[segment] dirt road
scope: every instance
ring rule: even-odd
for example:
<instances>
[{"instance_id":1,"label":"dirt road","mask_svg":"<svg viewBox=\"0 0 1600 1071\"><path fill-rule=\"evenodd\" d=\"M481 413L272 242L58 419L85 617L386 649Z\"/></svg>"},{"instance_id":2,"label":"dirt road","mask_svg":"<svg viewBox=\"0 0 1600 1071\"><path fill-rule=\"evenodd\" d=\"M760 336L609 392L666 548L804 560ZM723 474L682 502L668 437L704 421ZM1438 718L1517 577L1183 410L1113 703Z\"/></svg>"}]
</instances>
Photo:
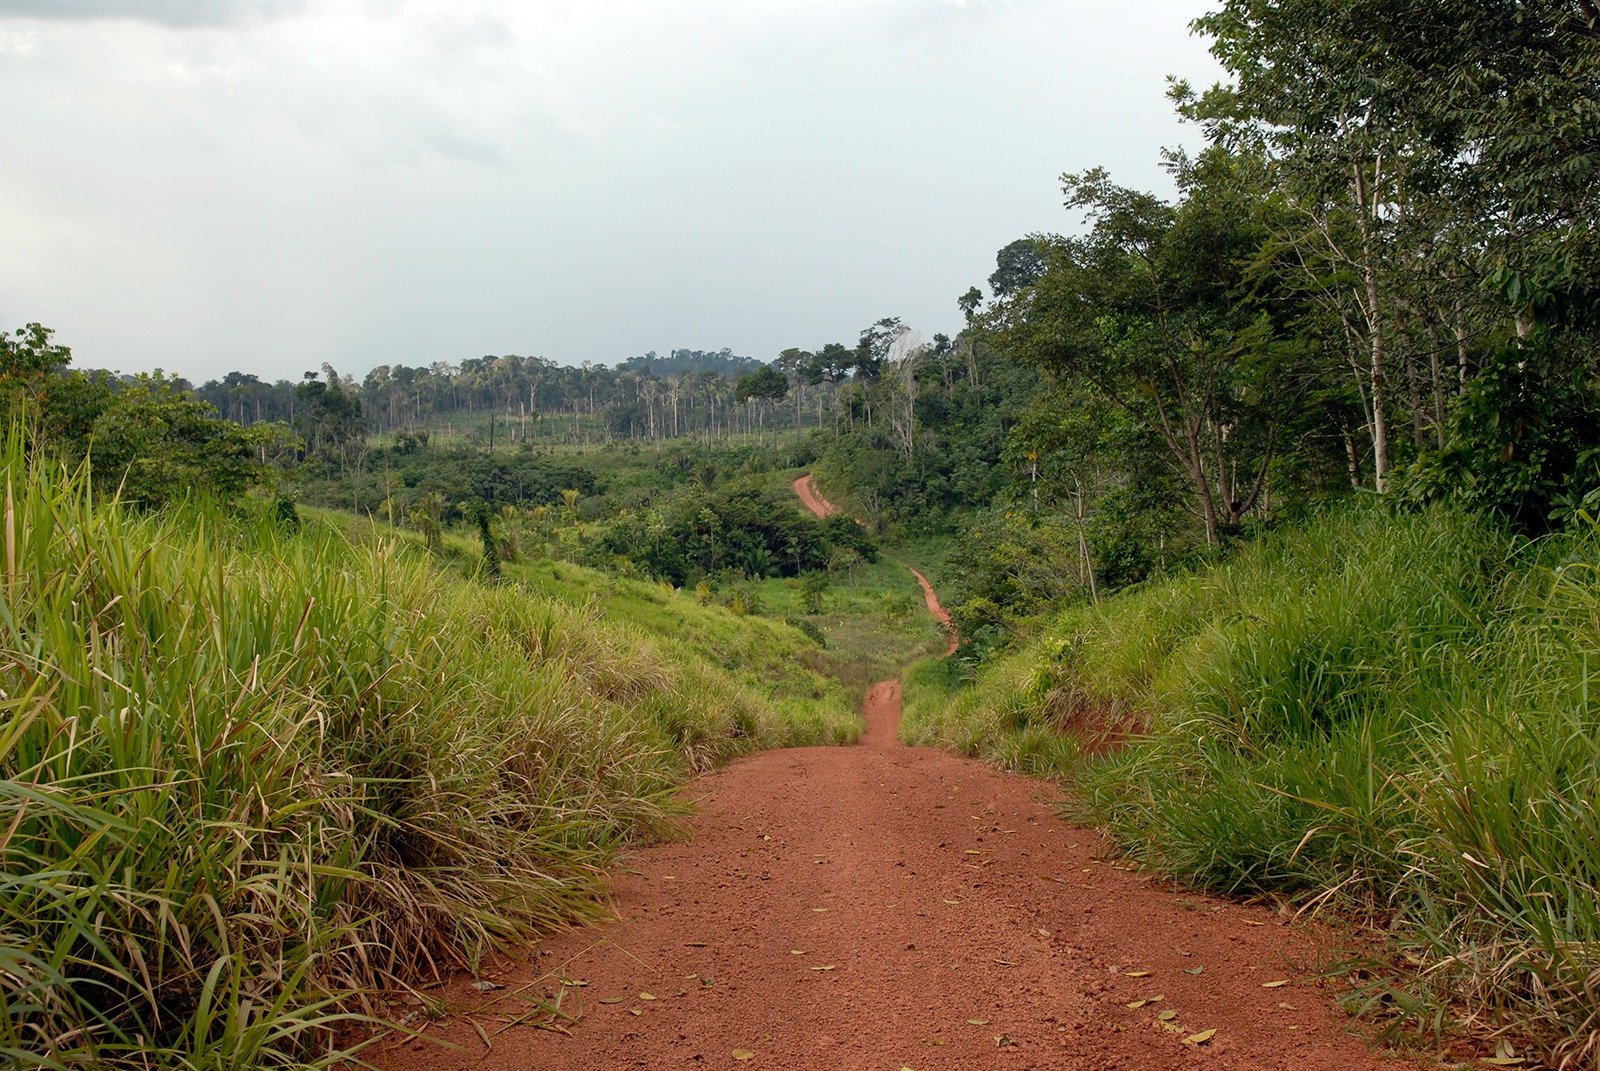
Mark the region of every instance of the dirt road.
<instances>
[{"instance_id":1,"label":"dirt road","mask_svg":"<svg viewBox=\"0 0 1600 1071\"><path fill-rule=\"evenodd\" d=\"M397 1071L734 1067L817 1069L1237 1068L1360 1069L1394 1066L1351 1037L1318 984L1301 982L1311 939L1270 913L1184 893L1105 858L1094 834L1062 823L1045 804L1050 788L941 751L900 746L894 738L900 710L899 683L875 686L866 704L868 731L859 747L798 749L754 754L690 786L702 809L691 840L644 850L615 888L618 924L556 936L528 960L484 969L484 976L507 988L480 995L464 977L433 997L487 1008L430 1028L460 1049L417 1040L375 1055L379 1065ZM520 1014L550 1022L530 1001L557 999L576 1020L555 1019L568 1033L506 1023Z\"/></svg>"},{"instance_id":2,"label":"dirt road","mask_svg":"<svg viewBox=\"0 0 1600 1071\"><path fill-rule=\"evenodd\" d=\"M804 504L818 517L825 518L839 513L837 507L821 496L815 489L811 476L807 474L794 481L791 487Z\"/></svg>"},{"instance_id":3,"label":"dirt road","mask_svg":"<svg viewBox=\"0 0 1600 1071\"><path fill-rule=\"evenodd\" d=\"M455 1012L427 1028L450 1045L417 1039L365 1054L388 1071L739 1067L879 1071L1221 1068L1313 1071L1404 1067L1353 1039L1319 983L1304 979L1315 956L1312 935L1262 910L1191 894L1116 863L1093 833L1062 822L1048 805L1055 789L942 751L899 745L900 683L884 682L869 691L865 733L858 747L797 749L752 755L688 786L701 808L690 840L643 850L615 886L616 924L558 935L524 958L485 966L480 979L459 978L428 997ZM802 480L794 488L820 515L833 509Z\"/></svg>"},{"instance_id":4,"label":"dirt road","mask_svg":"<svg viewBox=\"0 0 1600 1071\"><path fill-rule=\"evenodd\" d=\"M958 639L949 613L942 606L933 587L924 575L913 567L906 566L923 590L927 608L944 626L947 638L946 655L954 653L958 645ZM794 481L791 488L811 512L821 519L838 514L838 508L816 491L811 476L807 474Z\"/></svg>"}]
</instances>

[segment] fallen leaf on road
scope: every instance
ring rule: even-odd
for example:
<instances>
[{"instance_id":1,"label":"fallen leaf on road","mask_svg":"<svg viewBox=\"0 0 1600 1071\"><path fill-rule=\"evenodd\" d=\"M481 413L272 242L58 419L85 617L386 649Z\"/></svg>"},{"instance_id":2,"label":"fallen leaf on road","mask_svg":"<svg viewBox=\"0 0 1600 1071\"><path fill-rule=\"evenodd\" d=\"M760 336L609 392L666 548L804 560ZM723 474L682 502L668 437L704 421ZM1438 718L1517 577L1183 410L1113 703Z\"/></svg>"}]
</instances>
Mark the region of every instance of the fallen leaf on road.
<instances>
[{"instance_id":1,"label":"fallen leaf on road","mask_svg":"<svg viewBox=\"0 0 1600 1071\"><path fill-rule=\"evenodd\" d=\"M754 1059L755 1053L749 1050L743 1049L734 1049L732 1053L733 1059L740 1061L748 1061Z\"/></svg>"},{"instance_id":2,"label":"fallen leaf on road","mask_svg":"<svg viewBox=\"0 0 1600 1071\"><path fill-rule=\"evenodd\" d=\"M1198 1045L1203 1044L1211 1040L1217 1032L1215 1028L1210 1028L1191 1035L1183 1039L1183 1043L1187 1045Z\"/></svg>"},{"instance_id":3,"label":"fallen leaf on road","mask_svg":"<svg viewBox=\"0 0 1600 1071\"><path fill-rule=\"evenodd\" d=\"M624 998L620 997L609 997L605 998L601 998L599 1002L603 1004L618 1004L622 1002Z\"/></svg>"},{"instance_id":4,"label":"fallen leaf on road","mask_svg":"<svg viewBox=\"0 0 1600 1071\"><path fill-rule=\"evenodd\" d=\"M1141 970L1135 971L1124 972L1125 976L1134 978L1150 976L1152 972L1148 970Z\"/></svg>"},{"instance_id":5,"label":"fallen leaf on road","mask_svg":"<svg viewBox=\"0 0 1600 1071\"><path fill-rule=\"evenodd\" d=\"M791 949L790 952L791 955L803 955L808 954L803 950L797 950Z\"/></svg>"},{"instance_id":6,"label":"fallen leaf on road","mask_svg":"<svg viewBox=\"0 0 1600 1071\"><path fill-rule=\"evenodd\" d=\"M962 901L955 899L944 899L943 903L950 905L959 905Z\"/></svg>"},{"instance_id":7,"label":"fallen leaf on road","mask_svg":"<svg viewBox=\"0 0 1600 1071\"><path fill-rule=\"evenodd\" d=\"M1262 988L1276 988L1284 986L1289 983L1289 979L1281 979L1283 980L1278 980L1262 983Z\"/></svg>"},{"instance_id":8,"label":"fallen leaf on road","mask_svg":"<svg viewBox=\"0 0 1600 1071\"><path fill-rule=\"evenodd\" d=\"M1524 1057L1518 1055L1514 1044L1507 1039L1502 1038L1497 1042L1495 1056L1483 1058L1482 1063L1498 1066L1517 1066L1526 1062Z\"/></svg>"},{"instance_id":9,"label":"fallen leaf on road","mask_svg":"<svg viewBox=\"0 0 1600 1071\"><path fill-rule=\"evenodd\" d=\"M1014 966L1019 965L1014 961L1009 961L1001 959L996 959L993 961L997 964L1005 966Z\"/></svg>"},{"instance_id":10,"label":"fallen leaf on road","mask_svg":"<svg viewBox=\"0 0 1600 1071\"><path fill-rule=\"evenodd\" d=\"M830 965L816 966L809 968L814 971L822 971L824 972L836 970L836 965L832 964L828 964Z\"/></svg>"},{"instance_id":11,"label":"fallen leaf on road","mask_svg":"<svg viewBox=\"0 0 1600 1071\"><path fill-rule=\"evenodd\" d=\"M652 1001L656 999L654 995L648 992L641 992L639 995L639 999L646 1001Z\"/></svg>"},{"instance_id":12,"label":"fallen leaf on road","mask_svg":"<svg viewBox=\"0 0 1600 1071\"><path fill-rule=\"evenodd\" d=\"M1203 965L1190 969L1186 969L1186 973L1197 976L1203 973L1204 969Z\"/></svg>"},{"instance_id":13,"label":"fallen leaf on road","mask_svg":"<svg viewBox=\"0 0 1600 1071\"><path fill-rule=\"evenodd\" d=\"M1171 1009L1167 1009L1158 1014L1158 1019L1164 1021L1170 1020L1176 1017L1177 1013Z\"/></svg>"}]
</instances>

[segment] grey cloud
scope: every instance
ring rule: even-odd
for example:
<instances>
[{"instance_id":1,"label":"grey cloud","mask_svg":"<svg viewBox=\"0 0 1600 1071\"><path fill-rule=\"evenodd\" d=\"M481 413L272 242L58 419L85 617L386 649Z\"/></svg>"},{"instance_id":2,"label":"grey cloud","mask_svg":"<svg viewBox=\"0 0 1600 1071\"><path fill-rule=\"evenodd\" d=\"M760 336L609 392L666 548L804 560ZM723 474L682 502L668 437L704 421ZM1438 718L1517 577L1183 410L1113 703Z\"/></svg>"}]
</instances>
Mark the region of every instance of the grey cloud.
<instances>
[{"instance_id":1,"label":"grey cloud","mask_svg":"<svg viewBox=\"0 0 1600 1071\"><path fill-rule=\"evenodd\" d=\"M117 20L143 21L173 28L230 25L252 20L276 18L297 14L305 10L305 0L0 0L0 18L21 17L62 21Z\"/></svg>"}]
</instances>

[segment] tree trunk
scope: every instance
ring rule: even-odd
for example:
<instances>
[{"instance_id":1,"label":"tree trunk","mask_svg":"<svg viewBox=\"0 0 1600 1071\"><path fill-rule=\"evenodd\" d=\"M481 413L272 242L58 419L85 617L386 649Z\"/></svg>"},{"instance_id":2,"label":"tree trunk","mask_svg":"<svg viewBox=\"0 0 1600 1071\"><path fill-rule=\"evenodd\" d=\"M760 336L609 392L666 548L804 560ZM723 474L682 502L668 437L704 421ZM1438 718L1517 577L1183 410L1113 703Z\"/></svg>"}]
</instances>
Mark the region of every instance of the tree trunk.
<instances>
[{"instance_id":1,"label":"tree trunk","mask_svg":"<svg viewBox=\"0 0 1600 1071\"><path fill-rule=\"evenodd\" d=\"M1388 431L1386 410L1387 396L1384 366L1384 343L1379 289L1373 249L1372 220L1367 201L1368 189L1365 171L1357 160L1354 167L1355 188L1360 224L1363 255L1362 271L1370 357L1369 381L1372 419L1371 423L1376 491L1385 492L1389 468Z\"/></svg>"}]
</instances>

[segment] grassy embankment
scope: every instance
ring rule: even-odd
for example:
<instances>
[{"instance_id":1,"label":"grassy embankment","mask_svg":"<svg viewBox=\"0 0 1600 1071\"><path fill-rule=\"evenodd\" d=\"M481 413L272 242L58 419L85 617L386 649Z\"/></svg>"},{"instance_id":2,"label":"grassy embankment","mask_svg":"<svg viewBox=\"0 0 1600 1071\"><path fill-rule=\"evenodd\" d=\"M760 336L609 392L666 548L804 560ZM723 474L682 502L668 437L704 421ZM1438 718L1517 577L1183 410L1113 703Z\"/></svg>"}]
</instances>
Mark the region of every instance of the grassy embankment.
<instances>
[{"instance_id":1,"label":"grassy embankment","mask_svg":"<svg viewBox=\"0 0 1600 1071\"><path fill-rule=\"evenodd\" d=\"M1033 642L964 684L950 664L921 663L910 676L907 740L943 744L1033 773L1071 778L1070 813L1109 828L1133 858L1214 891L1333 903L1386 924L1403 972L1371 974L1363 995L1427 1023L1450 1013L1535 1037L1550 1058L1592 1064L1600 1031L1600 710L1600 532L1520 548L1479 522L1442 512L1396 517L1367 509L1336 514L1254 545L1209 572L1159 581L1059 617ZM1096 758L1062 729L1098 734L1106 728L1136 730L1133 740Z\"/></svg>"},{"instance_id":2,"label":"grassy embankment","mask_svg":"<svg viewBox=\"0 0 1600 1071\"><path fill-rule=\"evenodd\" d=\"M490 587L444 574L413 546L391 537L357 541L319 521L294 534L268 518L194 509L143 517L90 499L83 480L52 471L29 471L14 447L7 456L3 586L0 599L0 1060L11 1066L242 1068L299 1065L326 1055L333 1015L353 994L405 985L475 961L497 944L600 915L605 868L628 845L670 832L680 811L672 792L690 773L757 746L850 740L858 723L840 688L800 664L811 641L778 623L748 619L643 585L625 596L576 566L547 567L545 595L512 582ZM800 699L773 699L775 670Z\"/></svg>"}]
</instances>

